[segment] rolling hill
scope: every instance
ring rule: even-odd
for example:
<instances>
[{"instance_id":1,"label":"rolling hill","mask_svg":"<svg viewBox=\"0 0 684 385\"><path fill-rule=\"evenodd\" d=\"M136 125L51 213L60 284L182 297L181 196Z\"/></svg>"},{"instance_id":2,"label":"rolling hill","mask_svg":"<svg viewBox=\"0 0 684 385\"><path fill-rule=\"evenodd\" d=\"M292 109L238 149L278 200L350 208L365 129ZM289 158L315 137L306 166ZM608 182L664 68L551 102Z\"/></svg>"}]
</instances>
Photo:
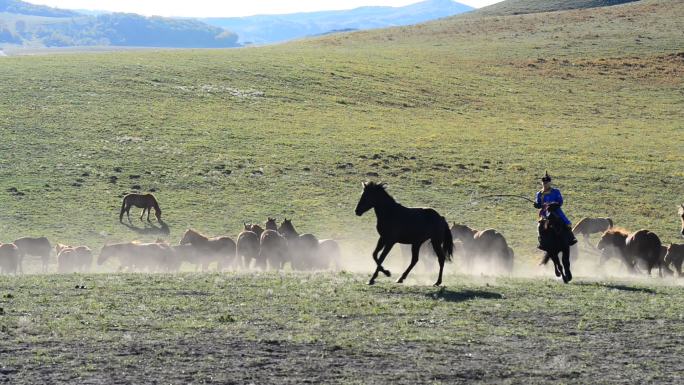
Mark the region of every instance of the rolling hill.
<instances>
[{"instance_id":1,"label":"rolling hill","mask_svg":"<svg viewBox=\"0 0 684 385\"><path fill-rule=\"evenodd\" d=\"M207 18L202 20L209 24L228 29L238 34L240 43L251 43L262 44L278 42L334 32L369 29L415 24L431 20L455 15L473 10L473 8L450 0L428 0L402 7L388 7L376 6L362 7L350 10L301 13L278 15L260 15L247 17L227 18Z\"/></svg>"},{"instance_id":2,"label":"rolling hill","mask_svg":"<svg viewBox=\"0 0 684 385\"><path fill-rule=\"evenodd\" d=\"M9 0L0 0L0 46L23 47L35 48L40 47L109 46L165 47L178 48L221 48L238 46L236 35L221 28L209 25L196 20L155 17L145 17L133 14L114 13L93 16L80 14L76 12L29 4L21 1Z\"/></svg>"},{"instance_id":3,"label":"rolling hill","mask_svg":"<svg viewBox=\"0 0 684 385\"><path fill-rule=\"evenodd\" d=\"M634 2L640 0L508 0L479 9L477 13L483 15L511 15L535 13L592 8L611 6Z\"/></svg>"},{"instance_id":4,"label":"rolling hill","mask_svg":"<svg viewBox=\"0 0 684 385\"><path fill-rule=\"evenodd\" d=\"M538 187L538 177L547 169L564 192L566 212L574 222L584 216L608 216L627 229L650 228L666 242L678 241L676 209L682 198L682 105L684 1L647 0L619 6L498 17L463 15L419 25L328 36L275 46L221 51L206 50L1 58L6 81L0 82L0 233L5 241L24 235L45 235L66 243L84 243L96 247L108 241L157 238L153 228L137 223L131 228L118 224L119 201L125 192L153 191L159 199L174 242L188 226L209 234L236 234L244 221L260 221L267 216L292 217L302 231L342 238L347 251L368 255L375 220L353 216L361 180L386 180L393 195L407 206L433 206L449 219L479 228L496 227L508 237L521 264L535 259L535 211L525 201L480 199L487 194L507 193L531 196Z\"/></svg>"}]
</instances>

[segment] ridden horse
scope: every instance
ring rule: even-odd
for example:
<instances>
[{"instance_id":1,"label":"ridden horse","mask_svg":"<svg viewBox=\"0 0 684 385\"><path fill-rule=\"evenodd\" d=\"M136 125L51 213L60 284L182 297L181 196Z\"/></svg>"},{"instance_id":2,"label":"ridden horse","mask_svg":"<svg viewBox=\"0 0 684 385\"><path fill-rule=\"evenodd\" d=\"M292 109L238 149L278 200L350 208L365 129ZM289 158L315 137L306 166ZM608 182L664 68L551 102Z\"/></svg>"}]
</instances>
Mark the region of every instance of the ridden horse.
<instances>
[{"instance_id":1,"label":"ridden horse","mask_svg":"<svg viewBox=\"0 0 684 385\"><path fill-rule=\"evenodd\" d=\"M247 230L243 230L238 236L236 249L237 251L236 256L241 264L241 267L249 267L252 260L257 261L259 257L260 243L259 235L253 231ZM246 224L245 228L247 228Z\"/></svg>"},{"instance_id":2,"label":"ridden horse","mask_svg":"<svg viewBox=\"0 0 684 385\"><path fill-rule=\"evenodd\" d=\"M187 229L180 242L180 245L190 244L196 248L199 259L195 262L202 267L203 272L207 270L210 263L217 262L217 269L221 271L225 263L227 266L235 256L236 250L236 243L230 238L226 236L211 238L205 236L193 229Z\"/></svg>"},{"instance_id":3,"label":"ridden horse","mask_svg":"<svg viewBox=\"0 0 684 385\"><path fill-rule=\"evenodd\" d=\"M299 234L290 220L285 218L277 230L281 235L287 239L290 253L290 259L293 270L312 270L328 268L330 264L326 255L320 255L319 250L319 240L312 234Z\"/></svg>"},{"instance_id":4,"label":"ridden horse","mask_svg":"<svg viewBox=\"0 0 684 385\"><path fill-rule=\"evenodd\" d=\"M611 218L592 218L584 217L573 227L572 232L577 236L582 235L586 244L590 246L589 239L591 234L599 233L603 233L613 227L613 222Z\"/></svg>"},{"instance_id":5,"label":"ridden horse","mask_svg":"<svg viewBox=\"0 0 684 385\"><path fill-rule=\"evenodd\" d=\"M256 266L260 268L266 269L268 264L272 268L279 270L283 268L284 264L288 261L289 251L288 242L286 238L281 235L275 230L266 230L261 234L260 241L259 257L257 261Z\"/></svg>"},{"instance_id":6,"label":"ridden horse","mask_svg":"<svg viewBox=\"0 0 684 385\"><path fill-rule=\"evenodd\" d=\"M648 275L650 275L653 268L658 266L659 272L659 276L663 277L664 258L661 252L662 244L658 236L654 233L650 231L642 229L630 234L626 231L622 229L612 229L605 232L598 243L597 248L602 251L601 264L611 257L616 255L622 259L625 265L630 272L635 272L639 261L645 263Z\"/></svg>"},{"instance_id":7,"label":"ridden horse","mask_svg":"<svg viewBox=\"0 0 684 385\"><path fill-rule=\"evenodd\" d=\"M44 237L33 238L31 237L25 237L15 240L13 243L17 246L19 254L19 271L23 273L23 258L28 255L41 257L43 272L47 272L49 260L51 255L52 247L48 239Z\"/></svg>"},{"instance_id":8,"label":"ridden horse","mask_svg":"<svg viewBox=\"0 0 684 385\"><path fill-rule=\"evenodd\" d=\"M147 212L147 221L150 222L150 211L153 207L155 211L155 216L160 224L162 212L156 199L153 194L142 194L132 193L126 195L123 200L120 212L120 222L122 222L123 215L126 213L130 223L130 208L134 206L139 208L143 208L140 218L141 222L146 210Z\"/></svg>"},{"instance_id":9,"label":"ridden horse","mask_svg":"<svg viewBox=\"0 0 684 385\"><path fill-rule=\"evenodd\" d=\"M567 226L560 217L556 214L556 210L550 207L547 211L549 214L548 218L544 218L539 221L539 230L541 247L545 254L540 264L545 265L550 259L554 265L554 270L556 277L562 277L565 284L572 280L572 274L570 268L570 248L567 237L564 232L567 231ZM561 260L557 255L562 254Z\"/></svg>"},{"instance_id":10,"label":"ridden horse","mask_svg":"<svg viewBox=\"0 0 684 385\"><path fill-rule=\"evenodd\" d=\"M20 263L20 258L19 251L16 245L12 243L0 243L0 273L5 274L18 274L18 270Z\"/></svg>"},{"instance_id":11,"label":"ridden horse","mask_svg":"<svg viewBox=\"0 0 684 385\"><path fill-rule=\"evenodd\" d=\"M380 271L388 277L392 274L381 266L387 255L396 243L412 245L412 259L407 269L397 281L397 283L402 283L418 261L420 248L425 241L431 240L434 250L438 257L439 273L435 286L439 286L442 282L443 268L445 260L451 261L453 253L453 239L446 219L433 209L429 208L408 208L396 202L387 192L385 183L362 182L363 192L355 209L356 216L361 216L373 207L377 220L376 228L380 236L376 247L373 253L373 258L377 265L376 270L367 284L373 285Z\"/></svg>"},{"instance_id":12,"label":"ridden horse","mask_svg":"<svg viewBox=\"0 0 684 385\"><path fill-rule=\"evenodd\" d=\"M86 246L82 246L74 247L61 244L57 244L55 247L55 251L57 255L57 267L58 273L83 272L89 272L93 258L92 252L90 248Z\"/></svg>"},{"instance_id":13,"label":"ridden horse","mask_svg":"<svg viewBox=\"0 0 684 385\"><path fill-rule=\"evenodd\" d=\"M669 269L670 264L674 267L677 276L682 277L682 265L684 261L684 244L671 244L667 249L666 254L664 260L665 267Z\"/></svg>"},{"instance_id":14,"label":"ridden horse","mask_svg":"<svg viewBox=\"0 0 684 385\"><path fill-rule=\"evenodd\" d=\"M117 257L120 263L119 272L125 269L130 272L137 269L142 270L146 270L150 272L161 271L172 256L172 250L168 244L158 243L147 243L127 242L107 245L103 246L97 261L97 265L101 265L107 260L112 257Z\"/></svg>"},{"instance_id":15,"label":"ridden horse","mask_svg":"<svg viewBox=\"0 0 684 385\"><path fill-rule=\"evenodd\" d=\"M488 229L480 231L475 230L465 225L461 225L453 223L451 230L452 237L459 240L463 243L465 262L468 267L472 265L473 261L485 260L491 263L497 263L503 266L508 273L512 272L514 255L512 250L508 245L504 235L493 229Z\"/></svg>"}]
</instances>

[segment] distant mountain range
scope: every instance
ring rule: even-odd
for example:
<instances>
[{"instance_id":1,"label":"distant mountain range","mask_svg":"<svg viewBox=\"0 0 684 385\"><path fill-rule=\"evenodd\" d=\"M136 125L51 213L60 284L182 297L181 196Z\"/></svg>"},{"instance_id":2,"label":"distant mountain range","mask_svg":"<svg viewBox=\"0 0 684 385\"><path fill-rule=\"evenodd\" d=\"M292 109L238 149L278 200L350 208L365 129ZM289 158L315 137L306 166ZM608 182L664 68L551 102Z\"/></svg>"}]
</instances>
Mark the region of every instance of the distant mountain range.
<instances>
[{"instance_id":1,"label":"distant mountain range","mask_svg":"<svg viewBox=\"0 0 684 385\"><path fill-rule=\"evenodd\" d=\"M429 0L402 7L362 7L350 10L287 14L283 15L265 15L237 18L207 18L203 19L148 17L124 13L104 13L99 11L69 10L40 6L17 0L0 0L0 49L4 46L37 48L44 47L104 46L198 48L213 48L234 47L246 44L270 44L305 37L357 30L409 25L470 11L474 8L449 0Z\"/></svg>"},{"instance_id":2,"label":"distant mountain range","mask_svg":"<svg viewBox=\"0 0 684 385\"><path fill-rule=\"evenodd\" d=\"M200 20L212 25L228 29L238 35L240 43L266 44L280 42L310 36L320 35L333 32L380 28L415 24L470 11L474 8L449 0L429 0L402 7L390 7L382 6L362 7L350 10L301 13L278 15L262 15L234 18L205 18Z\"/></svg>"},{"instance_id":3,"label":"distant mountain range","mask_svg":"<svg viewBox=\"0 0 684 385\"><path fill-rule=\"evenodd\" d=\"M0 46L8 45L30 47L110 46L163 47L194 48L218 48L239 46L237 42L237 35L222 28L209 25L198 20L140 16L135 14L113 13L94 15L88 15L74 11L39 6L16 0L0 0Z\"/></svg>"}]
</instances>

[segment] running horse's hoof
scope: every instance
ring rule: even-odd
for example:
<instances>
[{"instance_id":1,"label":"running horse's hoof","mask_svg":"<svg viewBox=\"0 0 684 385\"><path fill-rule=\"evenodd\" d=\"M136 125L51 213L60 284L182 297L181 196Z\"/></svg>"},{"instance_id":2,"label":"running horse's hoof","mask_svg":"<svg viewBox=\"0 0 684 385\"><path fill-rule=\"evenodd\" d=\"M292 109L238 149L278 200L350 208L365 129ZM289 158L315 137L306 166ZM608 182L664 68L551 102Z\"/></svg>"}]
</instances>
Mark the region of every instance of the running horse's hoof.
<instances>
[{"instance_id":1,"label":"running horse's hoof","mask_svg":"<svg viewBox=\"0 0 684 385\"><path fill-rule=\"evenodd\" d=\"M391 272L388 270L384 270L383 268L382 273L387 277L391 277Z\"/></svg>"}]
</instances>

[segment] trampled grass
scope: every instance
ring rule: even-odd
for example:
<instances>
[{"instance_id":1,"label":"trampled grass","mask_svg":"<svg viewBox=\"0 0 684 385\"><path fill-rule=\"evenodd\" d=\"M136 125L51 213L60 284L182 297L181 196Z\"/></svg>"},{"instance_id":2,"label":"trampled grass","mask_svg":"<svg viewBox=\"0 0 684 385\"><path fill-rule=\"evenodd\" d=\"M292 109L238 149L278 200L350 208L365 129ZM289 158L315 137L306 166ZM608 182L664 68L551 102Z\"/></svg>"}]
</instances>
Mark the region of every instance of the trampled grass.
<instances>
[{"instance_id":1,"label":"trampled grass","mask_svg":"<svg viewBox=\"0 0 684 385\"><path fill-rule=\"evenodd\" d=\"M587 383L600 378L603 383L646 382L673 383L682 366L674 357L682 355L681 288L637 281L578 281L571 285L545 280L447 277L446 288L406 286L384 283L371 287L365 286L365 277L349 274L266 274L95 275L0 277L0 326L3 336L0 378L14 384L42 382L115 383L202 383L300 383L308 381L326 383L466 383L470 381L543 383L560 380L571 383Z\"/></svg>"}]
</instances>

